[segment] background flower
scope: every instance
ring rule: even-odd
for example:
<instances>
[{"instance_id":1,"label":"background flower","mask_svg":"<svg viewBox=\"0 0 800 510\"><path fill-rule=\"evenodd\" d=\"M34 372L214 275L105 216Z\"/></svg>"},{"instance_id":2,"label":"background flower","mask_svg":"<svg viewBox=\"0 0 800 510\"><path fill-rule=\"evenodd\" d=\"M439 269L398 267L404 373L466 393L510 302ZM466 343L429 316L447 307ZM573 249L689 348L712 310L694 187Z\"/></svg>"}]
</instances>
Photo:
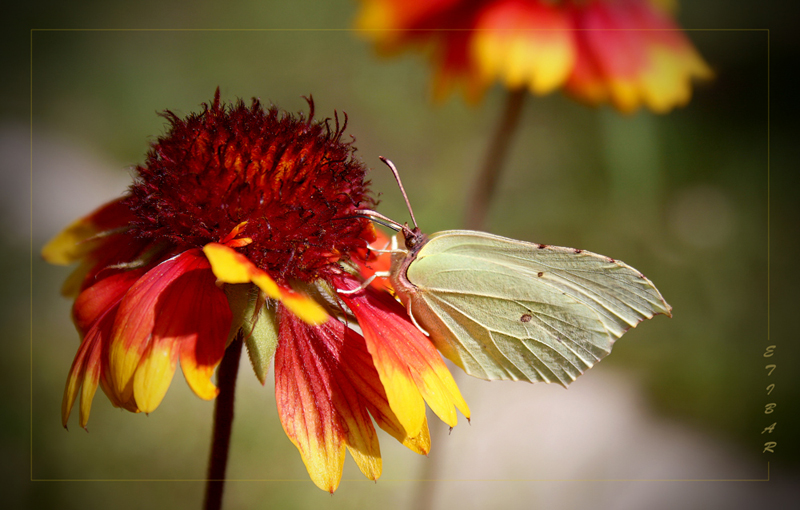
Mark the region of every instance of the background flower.
<instances>
[{"instance_id":1,"label":"background flower","mask_svg":"<svg viewBox=\"0 0 800 510\"><path fill-rule=\"evenodd\" d=\"M468 99L477 100L492 82L499 79L510 89L526 88L539 96L563 87L573 97L591 104L610 102L622 112L631 112L644 105L657 112L665 112L689 102L692 79L708 79L713 74L684 34L680 32L661 2L650 0L556 0L444 0L438 1L364 0L357 24L385 52L393 52L408 46L431 42L434 65L434 95L440 99L458 84L462 84Z\"/></svg>"}]
</instances>

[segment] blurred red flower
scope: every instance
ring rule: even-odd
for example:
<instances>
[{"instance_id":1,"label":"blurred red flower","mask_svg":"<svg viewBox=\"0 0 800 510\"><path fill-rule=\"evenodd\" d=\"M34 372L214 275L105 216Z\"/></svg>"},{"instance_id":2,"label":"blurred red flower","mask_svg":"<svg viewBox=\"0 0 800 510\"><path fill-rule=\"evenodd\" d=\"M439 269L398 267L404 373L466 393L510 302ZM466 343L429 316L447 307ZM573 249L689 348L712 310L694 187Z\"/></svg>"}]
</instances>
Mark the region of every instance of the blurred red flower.
<instances>
[{"instance_id":1,"label":"blurred red flower","mask_svg":"<svg viewBox=\"0 0 800 510\"><path fill-rule=\"evenodd\" d=\"M391 53L418 44L431 43L435 71L433 85L435 98L443 98L457 85L462 85L468 100L477 100L495 79L512 89L527 88L534 94L543 95L561 88L576 99L593 105L609 102L622 112L631 112L644 105L656 112L666 112L690 101L692 79L710 79L712 71L671 17L665 0L362 0L362 6L356 25L375 41L381 52Z\"/></svg>"}]
</instances>

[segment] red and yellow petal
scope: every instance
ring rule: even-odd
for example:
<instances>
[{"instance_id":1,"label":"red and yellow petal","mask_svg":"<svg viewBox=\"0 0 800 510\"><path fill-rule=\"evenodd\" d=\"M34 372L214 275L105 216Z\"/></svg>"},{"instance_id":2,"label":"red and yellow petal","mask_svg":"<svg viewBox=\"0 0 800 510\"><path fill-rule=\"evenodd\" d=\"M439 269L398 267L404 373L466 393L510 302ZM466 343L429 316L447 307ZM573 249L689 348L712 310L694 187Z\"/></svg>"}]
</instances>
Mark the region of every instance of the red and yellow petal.
<instances>
[{"instance_id":1,"label":"red and yellow petal","mask_svg":"<svg viewBox=\"0 0 800 510\"><path fill-rule=\"evenodd\" d=\"M214 370L223 358L232 320L232 315L226 295L215 284L216 279L208 266L186 275L187 284L179 286L175 284L166 292L163 298L168 305L164 307L161 320L157 320L154 330L154 337L170 338L174 342L180 342L180 353L181 369L190 387L197 396L206 400L216 397L219 391L211 381Z\"/></svg>"},{"instance_id":2,"label":"red and yellow petal","mask_svg":"<svg viewBox=\"0 0 800 510\"><path fill-rule=\"evenodd\" d=\"M62 286L61 292L65 297L77 296L81 291L102 279L118 273L141 267L146 267L152 264L151 260L155 259L159 254L149 241L135 238L127 231L113 233L91 241L92 248L81 261L80 265L71 273Z\"/></svg>"},{"instance_id":3,"label":"red and yellow petal","mask_svg":"<svg viewBox=\"0 0 800 510\"><path fill-rule=\"evenodd\" d=\"M712 78L714 73L691 44L684 33L678 30L667 14L647 3L632 6L632 16L637 24L651 29L643 34L647 39L648 63L640 74L643 102L652 110L659 113L670 111L673 107L686 105L691 96L691 83L693 79L707 80Z\"/></svg>"},{"instance_id":4,"label":"red and yellow petal","mask_svg":"<svg viewBox=\"0 0 800 510\"><path fill-rule=\"evenodd\" d=\"M567 91L578 98L594 104L608 100L622 112L631 112L643 105L658 113L663 113L687 103L691 94L692 79L710 79L713 73L694 48L665 12L648 2L640 1L596 2L572 9L576 25L581 30L575 33L579 56L572 74L566 86Z\"/></svg>"},{"instance_id":5,"label":"red and yellow petal","mask_svg":"<svg viewBox=\"0 0 800 510\"><path fill-rule=\"evenodd\" d=\"M110 333L116 307L106 310L100 319L96 320L85 336L74 359L68 375L62 402L62 425L66 428L73 405L80 391L80 405L79 422L80 426L86 428L91 410L91 404L101 376L102 364L101 354L103 349L102 342Z\"/></svg>"},{"instance_id":6,"label":"red and yellow petal","mask_svg":"<svg viewBox=\"0 0 800 510\"><path fill-rule=\"evenodd\" d=\"M433 345L411 322L402 306L387 294L366 289L360 293L339 295L357 318L387 397L389 404L408 436L415 437L421 433L425 422L425 401L437 416L451 426L457 423L456 407L469 419L469 410L449 371ZM357 281L343 277L334 282L338 288L345 290L357 288Z\"/></svg>"},{"instance_id":7,"label":"red and yellow petal","mask_svg":"<svg viewBox=\"0 0 800 510\"><path fill-rule=\"evenodd\" d=\"M204 246L203 251L211 264L214 273L221 282L235 284L252 282L256 285L269 297L280 301L290 310L306 322L313 325L324 323L329 316L322 306L309 297L295 292L279 285L264 271L258 268L243 255L224 245L217 243L210 243Z\"/></svg>"},{"instance_id":8,"label":"red and yellow petal","mask_svg":"<svg viewBox=\"0 0 800 510\"><path fill-rule=\"evenodd\" d=\"M45 245L42 251L43 258L50 263L60 265L68 265L82 258L90 251L95 248L98 234L126 226L132 218L132 214L127 206L123 204L124 197L105 204L88 215L75 221Z\"/></svg>"},{"instance_id":9,"label":"red and yellow petal","mask_svg":"<svg viewBox=\"0 0 800 510\"><path fill-rule=\"evenodd\" d=\"M340 368L354 387L377 424L404 445L416 453L427 455L430 449L430 438L426 420L423 424L421 432L414 436L409 436L390 406L384 388L363 337L348 329L341 343L329 345L329 349L336 353L335 357L339 362Z\"/></svg>"},{"instance_id":10,"label":"red and yellow petal","mask_svg":"<svg viewBox=\"0 0 800 510\"><path fill-rule=\"evenodd\" d=\"M444 26L430 26L430 20L439 18L463 0L434 0L418 1L396 0L361 0L362 5L355 22L356 27L366 32L366 35L381 42L384 50L392 50L393 43L415 37L415 33L407 31L410 29L427 28L448 28Z\"/></svg>"},{"instance_id":11,"label":"red and yellow petal","mask_svg":"<svg viewBox=\"0 0 800 510\"><path fill-rule=\"evenodd\" d=\"M83 339L69 372L62 403L62 420L65 428L79 388L81 399L79 424L85 428L88 421L92 402L98 383L102 379L106 364L108 347L114 320L122 298L132 285L142 274L144 270L135 270L113 275L98 282L81 293L73 306L73 319ZM134 406L125 406L135 412L139 410ZM118 406L123 405L112 399L112 403Z\"/></svg>"},{"instance_id":12,"label":"red and yellow petal","mask_svg":"<svg viewBox=\"0 0 800 510\"><path fill-rule=\"evenodd\" d=\"M275 356L276 398L281 421L288 436L298 449L313 481L322 489L333 492L340 481L345 446L362 472L370 479L376 480L382 473L379 442L370 416L384 429L414 451L425 454L430 450L430 439L425 421L419 433L411 437L391 409L381 381L363 337L333 318L321 325L309 326L280 305L278 314L280 342Z\"/></svg>"},{"instance_id":13,"label":"red and yellow petal","mask_svg":"<svg viewBox=\"0 0 800 510\"><path fill-rule=\"evenodd\" d=\"M309 337L314 334L312 328L289 313L281 312L279 307L279 331L280 339L275 356L275 373L276 401L281 422L288 437L297 448L313 482L324 491L334 492L340 482L344 462L345 446L344 432L331 395L330 369L319 355L311 346L312 341Z\"/></svg>"},{"instance_id":14,"label":"red and yellow petal","mask_svg":"<svg viewBox=\"0 0 800 510\"><path fill-rule=\"evenodd\" d=\"M159 298L160 305L153 329L151 349L136 373L134 385L137 403L144 413L156 408L167 389L179 355L184 376L195 394L207 401L217 396L218 390L211 380L214 370L223 357L232 318L226 295L215 284L216 278L210 270L210 266L199 254L194 269L188 270L166 288ZM151 400L148 404L140 401L140 395ZM150 390L146 387L154 381L154 387Z\"/></svg>"},{"instance_id":15,"label":"red and yellow petal","mask_svg":"<svg viewBox=\"0 0 800 510\"><path fill-rule=\"evenodd\" d=\"M171 381L179 354L186 359L187 380L194 391L203 398L212 398L217 393L209 379L214 367L221 361L231 322L231 314L224 292L215 285L215 279L208 262L199 249L192 249L166 260L143 275L131 288L122 300L114 325L109 355L109 381L111 390L119 401L126 402L134 398L139 409L145 412L153 411L161 401ZM189 354L182 353L182 349L189 349Z\"/></svg>"}]
</instances>

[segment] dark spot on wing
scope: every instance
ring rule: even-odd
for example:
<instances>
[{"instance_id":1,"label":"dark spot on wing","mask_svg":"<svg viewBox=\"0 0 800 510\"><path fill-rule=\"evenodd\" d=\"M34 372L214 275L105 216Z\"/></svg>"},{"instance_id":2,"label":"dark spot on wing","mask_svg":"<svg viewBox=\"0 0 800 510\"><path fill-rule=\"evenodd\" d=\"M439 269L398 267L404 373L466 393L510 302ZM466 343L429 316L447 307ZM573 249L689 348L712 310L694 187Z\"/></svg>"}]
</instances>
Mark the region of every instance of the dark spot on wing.
<instances>
[{"instance_id":1,"label":"dark spot on wing","mask_svg":"<svg viewBox=\"0 0 800 510\"><path fill-rule=\"evenodd\" d=\"M532 315L526 313L521 316L520 321L524 323L530 322L532 318Z\"/></svg>"},{"instance_id":2,"label":"dark spot on wing","mask_svg":"<svg viewBox=\"0 0 800 510\"><path fill-rule=\"evenodd\" d=\"M645 277L642 273L638 273L640 274L638 275L640 279L645 279Z\"/></svg>"},{"instance_id":3,"label":"dark spot on wing","mask_svg":"<svg viewBox=\"0 0 800 510\"><path fill-rule=\"evenodd\" d=\"M612 263L616 263L616 260L610 257L608 257L608 262Z\"/></svg>"},{"instance_id":4,"label":"dark spot on wing","mask_svg":"<svg viewBox=\"0 0 800 510\"><path fill-rule=\"evenodd\" d=\"M574 253L577 254L583 253L581 252L584 250L579 249L574 249Z\"/></svg>"},{"instance_id":5,"label":"dark spot on wing","mask_svg":"<svg viewBox=\"0 0 800 510\"><path fill-rule=\"evenodd\" d=\"M538 272L537 275L538 277L542 277L544 273L542 272Z\"/></svg>"},{"instance_id":6,"label":"dark spot on wing","mask_svg":"<svg viewBox=\"0 0 800 510\"><path fill-rule=\"evenodd\" d=\"M547 245L545 244L539 244L538 247L539 249L543 249L547 248Z\"/></svg>"}]
</instances>

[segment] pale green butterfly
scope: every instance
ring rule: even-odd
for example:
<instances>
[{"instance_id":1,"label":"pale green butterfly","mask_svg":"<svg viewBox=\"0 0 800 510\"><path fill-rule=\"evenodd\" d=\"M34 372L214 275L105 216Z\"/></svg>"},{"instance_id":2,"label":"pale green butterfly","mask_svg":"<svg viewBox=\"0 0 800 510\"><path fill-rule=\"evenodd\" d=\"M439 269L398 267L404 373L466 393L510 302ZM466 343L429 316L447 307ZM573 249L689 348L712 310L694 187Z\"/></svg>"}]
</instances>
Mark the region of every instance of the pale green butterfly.
<instances>
[{"instance_id":1,"label":"pale green butterfly","mask_svg":"<svg viewBox=\"0 0 800 510\"><path fill-rule=\"evenodd\" d=\"M418 228L409 204L414 229L372 211L361 211L368 217L399 231L392 241L392 262L388 276L396 293L416 325L427 334L444 356L473 376L489 380L514 380L556 382L566 386L610 352L614 342L629 329L657 314L671 315L671 309L654 285L637 270L618 260L583 250L524 242L477 231L449 230L426 236ZM407 202L397 171L390 161L381 158L392 170Z\"/></svg>"}]
</instances>

